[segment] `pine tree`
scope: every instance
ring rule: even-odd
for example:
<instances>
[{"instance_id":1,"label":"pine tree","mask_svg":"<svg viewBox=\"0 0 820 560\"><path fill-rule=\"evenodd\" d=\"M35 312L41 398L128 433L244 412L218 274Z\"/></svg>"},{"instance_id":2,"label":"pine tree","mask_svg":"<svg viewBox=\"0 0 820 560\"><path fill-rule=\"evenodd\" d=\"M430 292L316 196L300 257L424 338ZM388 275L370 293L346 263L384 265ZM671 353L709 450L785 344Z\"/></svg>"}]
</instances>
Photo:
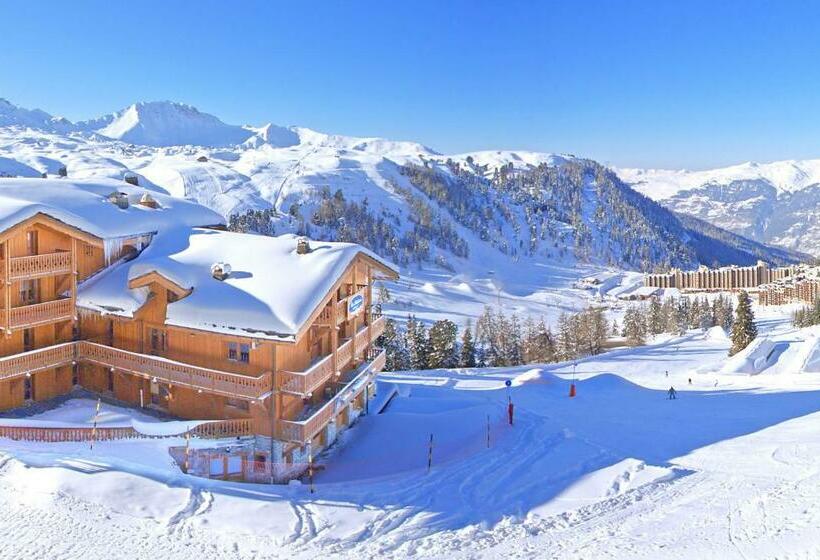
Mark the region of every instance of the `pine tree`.
<instances>
[{"instance_id":1,"label":"pine tree","mask_svg":"<svg viewBox=\"0 0 820 560\"><path fill-rule=\"evenodd\" d=\"M623 335L626 339L627 344L631 346L636 346L644 344L646 330L645 323L641 314L636 307L630 306L625 312L623 321L624 325L624 331Z\"/></svg>"},{"instance_id":2,"label":"pine tree","mask_svg":"<svg viewBox=\"0 0 820 560\"><path fill-rule=\"evenodd\" d=\"M504 354L504 361L503 365L510 366L520 365L524 363L523 358L523 352L522 335L520 323L517 314L514 312L507 323L507 342Z\"/></svg>"},{"instance_id":3,"label":"pine tree","mask_svg":"<svg viewBox=\"0 0 820 560\"><path fill-rule=\"evenodd\" d=\"M407 322L406 333L408 350L409 354L410 368L414 370L423 370L428 368L429 342L425 325L420 321L416 320L414 316L409 316Z\"/></svg>"},{"instance_id":4,"label":"pine tree","mask_svg":"<svg viewBox=\"0 0 820 560\"><path fill-rule=\"evenodd\" d=\"M738 293L738 303L734 322L732 328L731 334L732 346L728 354L731 356L739 352L748 346L757 336L757 330L754 321L754 315L751 306L751 299L745 290Z\"/></svg>"},{"instance_id":5,"label":"pine tree","mask_svg":"<svg viewBox=\"0 0 820 560\"><path fill-rule=\"evenodd\" d=\"M476 351L475 344L473 340L472 329L472 323L470 319L468 319L462 334L459 361L459 367L468 368L476 367L477 363L476 358Z\"/></svg>"},{"instance_id":6,"label":"pine tree","mask_svg":"<svg viewBox=\"0 0 820 560\"><path fill-rule=\"evenodd\" d=\"M677 334L678 330L677 306L673 298L670 297L664 300L662 307L662 312L665 322L665 332L672 334Z\"/></svg>"},{"instance_id":7,"label":"pine tree","mask_svg":"<svg viewBox=\"0 0 820 560\"><path fill-rule=\"evenodd\" d=\"M575 350L573 340L573 333L570 318L566 313L562 313L559 317L558 322L558 327L556 348L558 361L568 361L575 358Z\"/></svg>"},{"instance_id":8,"label":"pine tree","mask_svg":"<svg viewBox=\"0 0 820 560\"><path fill-rule=\"evenodd\" d=\"M385 369L388 371L398 371L410 369L410 362L405 331L397 327L396 322L392 319L385 320L385 330L381 337L381 344L386 352L386 362Z\"/></svg>"},{"instance_id":9,"label":"pine tree","mask_svg":"<svg viewBox=\"0 0 820 560\"><path fill-rule=\"evenodd\" d=\"M429 353L427 362L427 366L432 369L456 367L457 359L456 351L457 331L457 327L453 322L447 319L443 319L435 322L430 329L428 335Z\"/></svg>"},{"instance_id":10,"label":"pine tree","mask_svg":"<svg viewBox=\"0 0 820 560\"><path fill-rule=\"evenodd\" d=\"M499 338L499 322L490 306L485 306L484 311L477 321L476 328L476 339L479 345L479 359L481 366L492 366L497 365L500 359Z\"/></svg>"},{"instance_id":11,"label":"pine tree","mask_svg":"<svg viewBox=\"0 0 820 560\"><path fill-rule=\"evenodd\" d=\"M658 335L664 332L665 324L662 305L657 297L653 297L649 305L648 328L649 333L653 335Z\"/></svg>"},{"instance_id":12,"label":"pine tree","mask_svg":"<svg viewBox=\"0 0 820 560\"><path fill-rule=\"evenodd\" d=\"M378 288L377 297L377 301L379 305L383 305L392 301L392 297L388 289L384 284L380 284Z\"/></svg>"},{"instance_id":13,"label":"pine tree","mask_svg":"<svg viewBox=\"0 0 820 560\"><path fill-rule=\"evenodd\" d=\"M690 307L688 299L684 297L679 299L676 311L676 321L677 331L674 333L680 336L685 335L689 324L689 311Z\"/></svg>"}]
</instances>

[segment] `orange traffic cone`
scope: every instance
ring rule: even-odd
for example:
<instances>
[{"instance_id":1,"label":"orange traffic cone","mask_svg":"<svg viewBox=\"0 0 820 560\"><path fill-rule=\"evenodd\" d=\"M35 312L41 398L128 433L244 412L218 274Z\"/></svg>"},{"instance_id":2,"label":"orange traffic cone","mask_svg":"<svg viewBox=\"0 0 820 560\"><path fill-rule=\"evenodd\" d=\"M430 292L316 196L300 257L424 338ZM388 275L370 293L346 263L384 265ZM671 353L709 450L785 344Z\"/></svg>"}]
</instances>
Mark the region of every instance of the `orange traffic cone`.
<instances>
[{"instance_id":1,"label":"orange traffic cone","mask_svg":"<svg viewBox=\"0 0 820 560\"><path fill-rule=\"evenodd\" d=\"M571 383L570 387L569 396L570 397L575 397L576 395L576 387L575 383Z\"/></svg>"}]
</instances>

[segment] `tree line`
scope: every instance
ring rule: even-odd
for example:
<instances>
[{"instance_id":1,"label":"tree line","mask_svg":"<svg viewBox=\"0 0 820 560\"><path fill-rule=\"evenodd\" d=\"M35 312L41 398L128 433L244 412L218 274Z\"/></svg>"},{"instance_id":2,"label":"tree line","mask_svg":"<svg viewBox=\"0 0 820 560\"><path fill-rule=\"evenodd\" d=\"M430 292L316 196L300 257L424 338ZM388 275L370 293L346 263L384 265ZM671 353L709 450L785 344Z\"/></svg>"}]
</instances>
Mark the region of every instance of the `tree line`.
<instances>
[{"instance_id":1,"label":"tree line","mask_svg":"<svg viewBox=\"0 0 820 560\"><path fill-rule=\"evenodd\" d=\"M626 310L620 324L616 321L609 323L601 306L591 306L579 312L560 314L554 331L543 319L522 318L515 312L507 314L488 305L474 323L469 318L462 329L449 319L437 320L429 326L410 314L404 324L388 318L381 343L386 350L386 370L391 371L466 367L501 367L569 361L603 353L609 336L622 336L628 346L644 345L648 337L665 333L680 335L691 329L704 329L719 326L732 334L733 345L730 353L735 353L746 346L756 335L749 302L741 296L738 316L742 316L740 325L735 320L732 298L719 295L710 302L705 298L654 298L647 304L632 304Z\"/></svg>"}]
</instances>

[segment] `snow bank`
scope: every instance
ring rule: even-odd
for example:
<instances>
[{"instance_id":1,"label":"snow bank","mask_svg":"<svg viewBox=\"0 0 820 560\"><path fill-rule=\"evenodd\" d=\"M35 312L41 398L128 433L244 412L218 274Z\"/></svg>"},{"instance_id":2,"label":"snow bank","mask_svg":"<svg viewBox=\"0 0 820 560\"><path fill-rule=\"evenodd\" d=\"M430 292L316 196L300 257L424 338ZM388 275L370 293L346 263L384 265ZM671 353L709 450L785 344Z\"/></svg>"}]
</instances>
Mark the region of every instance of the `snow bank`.
<instances>
[{"instance_id":1,"label":"snow bank","mask_svg":"<svg viewBox=\"0 0 820 560\"><path fill-rule=\"evenodd\" d=\"M708 340L723 341L730 340L726 332L721 326L715 326L708 329L704 334L704 338Z\"/></svg>"},{"instance_id":2,"label":"snow bank","mask_svg":"<svg viewBox=\"0 0 820 560\"><path fill-rule=\"evenodd\" d=\"M755 374L759 373L771 365L776 349L776 345L770 338L764 337L760 337L756 339L745 349L728 359L719 373L728 374L744 373L747 374Z\"/></svg>"}]
</instances>

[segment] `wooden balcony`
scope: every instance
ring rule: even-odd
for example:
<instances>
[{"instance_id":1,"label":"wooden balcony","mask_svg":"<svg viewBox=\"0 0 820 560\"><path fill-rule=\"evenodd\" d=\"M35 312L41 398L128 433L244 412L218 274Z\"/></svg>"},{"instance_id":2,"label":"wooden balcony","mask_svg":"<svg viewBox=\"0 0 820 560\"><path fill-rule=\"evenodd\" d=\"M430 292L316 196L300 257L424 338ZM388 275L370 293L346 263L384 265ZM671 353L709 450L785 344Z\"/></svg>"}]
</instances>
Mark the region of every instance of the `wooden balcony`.
<instances>
[{"instance_id":1,"label":"wooden balcony","mask_svg":"<svg viewBox=\"0 0 820 560\"><path fill-rule=\"evenodd\" d=\"M67 251L56 252L29 256L17 257L12 257L9 263L9 274L8 281L14 281L26 279L32 279L54 275L69 274L73 271L71 253ZM4 263L0 266L0 270L5 270Z\"/></svg>"},{"instance_id":2,"label":"wooden balcony","mask_svg":"<svg viewBox=\"0 0 820 560\"><path fill-rule=\"evenodd\" d=\"M72 319L74 315L74 304L72 298L62 298L57 300L11 308L9 312L5 310L0 310L0 325L8 325L9 329L29 328L45 324L68 320Z\"/></svg>"},{"instance_id":3,"label":"wooden balcony","mask_svg":"<svg viewBox=\"0 0 820 560\"><path fill-rule=\"evenodd\" d=\"M184 386L230 397L261 399L271 391L271 373L267 372L255 377L248 376L200 367L155 356L131 352L87 341L79 341L77 358L100 365L127 371L139 375L152 378L167 384Z\"/></svg>"},{"instance_id":4,"label":"wooden balcony","mask_svg":"<svg viewBox=\"0 0 820 560\"><path fill-rule=\"evenodd\" d=\"M321 359L303 372L281 371L277 373L277 389L285 392L302 396L309 395L329 380L336 372L333 367L332 354ZM371 325L362 327L355 336L355 344L357 357L361 357L363 353L384 331L384 317L378 317ZM337 349L336 366L337 370L341 370L353 360L353 350L354 342L349 339Z\"/></svg>"},{"instance_id":5,"label":"wooden balcony","mask_svg":"<svg viewBox=\"0 0 820 560\"><path fill-rule=\"evenodd\" d=\"M303 444L311 440L346 406L362 393L367 385L384 366L386 359L386 354L385 350L379 350L370 361L362 365L359 369L355 370L347 383L332 397L315 410L306 418L300 421L284 420L277 421L276 430L277 439Z\"/></svg>"},{"instance_id":6,"label":"wooden balcony","mask_svg":"<svg viewBox=\"0 0 820 560\"><path fill-rule=\"evenodd\" d=\"M6 357L0 358L0 380L21 376L43 370L71 364L76 358L76 343L69 342Z\"/></svg>"},{"instance_id":7,"label":"wooden balcony","mask_svg":"<svg viewBox=\"0 0 820 560\"><path fill-rule=\"evenodd\" d=\"M72 364L79 361L83 361L111 368L115 368L172 385L178 385L234 398L261 399L271 392L271 373L267 372L255 377L199 367L155 356L131 352L88 341L77 341L60 344L6 357L0 358L0 380L22 376L43 370Z\"/></svg>"}]
</instances>

